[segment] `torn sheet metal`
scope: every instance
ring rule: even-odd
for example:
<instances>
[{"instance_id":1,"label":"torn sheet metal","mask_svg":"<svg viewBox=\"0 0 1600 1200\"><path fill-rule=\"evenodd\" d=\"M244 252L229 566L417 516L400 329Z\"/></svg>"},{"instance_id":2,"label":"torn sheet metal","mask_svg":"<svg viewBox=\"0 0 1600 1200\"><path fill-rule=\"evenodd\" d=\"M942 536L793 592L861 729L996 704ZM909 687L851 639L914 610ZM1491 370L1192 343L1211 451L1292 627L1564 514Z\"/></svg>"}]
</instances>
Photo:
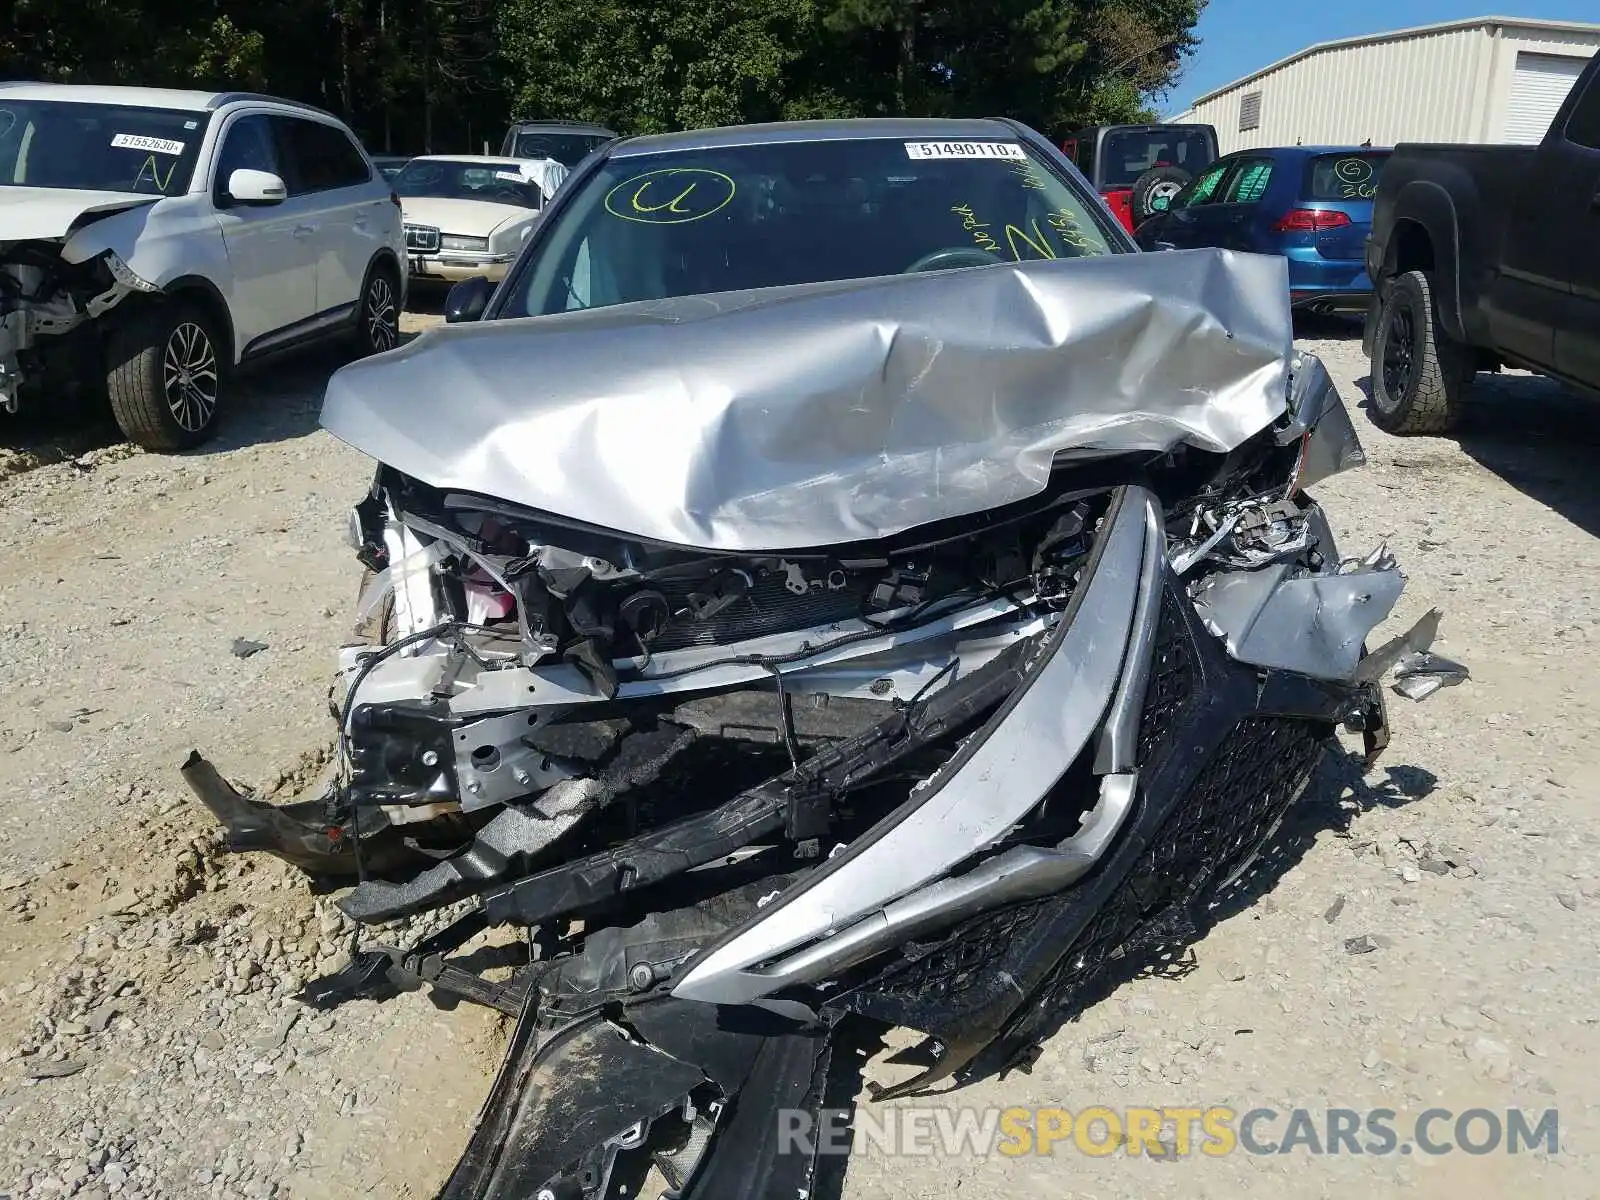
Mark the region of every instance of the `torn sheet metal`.
<instances>
[{"instance_id":1,"label":"torn sheet metal","mask_svg":"<svg viewBox=\"0 0 1600 1200\"><path fill-rule=\"evenodd\" d=\"M1286 445L1298 439L1301 443L1299 457L1287 492L1291 495L1344 471L1364 466L1367 460L1354 425L1323 363L1315 355L1297 354L1292 361L1288 406L1290 417L1278 434L1279 444Z\"/></svg>"},{"instance_id":2,"label":"torn sheet metal","mask_svg":"<svg viewBox=\"0 0 1600 1200\"><path fill-rule=\"evenodd\" d=\"M1260 570L1224 572L1209 577L1194 591L1194 601L1201 618L1212 631L1225 639L1229 653L1240 662L1262 667L1292 671L1318 679L1344 681L1355 679L1365 637L1391 612L1405 581L1390 559L1363 563L1337 574L1293 575L1294 565L1283 562Z\"/></svg>"},{"instance_id":3,"label":"torn sheet metal","mask_svg":"<svg viewBox=\"0 0 1600 1200\"><path fill-rule=\"evenodd\" d=\"M370 456L436 487L478 492L644 539L719 550L761 550L849 543L1002 506L1040 493L1058 456L1167 450L1181 443L1226 452L1285 412L1292 333L1281 258L1208 250L1041 262L670 299L551 316L439 327L394 352L344 367L329 382L321 420L329 431Z\"/></svg>"},{"instance_id":4,"label":"torn sheet metal","mask_svg":"<svg viewBox=\"0 0 1600 1200\"><path fill-rule=\"evenodd\" d=\"M1468 667L1432 653L1431 646L1437 637L1442 614L1439 609L1431 609L1406 632L1391 639L1363 658L1357 672L1358 682L1375 682L1393 669L1395 679L1391 689L1405 698L1420 702L1443 687L1457 685L1469 678Z\"/></svg>"}]
</instances>

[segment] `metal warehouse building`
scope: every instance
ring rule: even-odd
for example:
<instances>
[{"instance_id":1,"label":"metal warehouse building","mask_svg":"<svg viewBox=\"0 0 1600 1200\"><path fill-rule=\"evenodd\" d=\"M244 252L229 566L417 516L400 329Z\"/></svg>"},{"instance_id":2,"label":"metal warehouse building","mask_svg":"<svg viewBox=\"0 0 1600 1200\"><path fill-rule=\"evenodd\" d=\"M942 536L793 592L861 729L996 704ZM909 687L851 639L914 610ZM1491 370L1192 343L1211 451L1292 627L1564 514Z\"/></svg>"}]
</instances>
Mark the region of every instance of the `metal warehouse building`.
<instances>
[{"instance_id":1,"label":"metal warehouse building","mask_svg":"<svg viewBox=\"0 0 1600 1200\"><path fill-rule=\"evenodd\" d=\"M1378 146L1414 141L1537 143L1563 99L1600 44L1600 25L1500 17L1482 17L1316 44L1199 98L1187 112L1170 120L1210 123L1216 128L1221 151L1297 144L1359 144L1369 139Z\"/></svg>"}]
</instances>

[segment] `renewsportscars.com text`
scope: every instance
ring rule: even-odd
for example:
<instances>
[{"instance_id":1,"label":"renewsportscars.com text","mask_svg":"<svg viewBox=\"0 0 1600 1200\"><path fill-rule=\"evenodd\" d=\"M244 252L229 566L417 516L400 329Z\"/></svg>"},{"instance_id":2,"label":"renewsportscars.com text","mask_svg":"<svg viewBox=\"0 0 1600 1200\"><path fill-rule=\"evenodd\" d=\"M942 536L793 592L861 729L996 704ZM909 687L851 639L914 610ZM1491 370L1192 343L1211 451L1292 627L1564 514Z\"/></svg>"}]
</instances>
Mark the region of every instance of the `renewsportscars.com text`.
<instances>
[{"instance_id":1,"label":"renewsportscars.com text","mask_svg":"<svg viewBox=\"0 0 1600 1200\"><path fill-rule=\"evenodd\" d=\"M831 1155L874 1154L889 1156L1014 1157L1076 1153L1092 1156L1219 1157L1240 1153L1255 1155L1479 1155L1559 1152L1559 1110L1430 1108L1409 1116L1384 1108L1276 1109L1261 1107L1241 1111L1228 1107L1086 1107L1075 1111L1060 1107L967 1109L905 1107L824 1111L819 1118L802 1109L779 1112L779 1152Z\"/></svg>"}]
</instances>

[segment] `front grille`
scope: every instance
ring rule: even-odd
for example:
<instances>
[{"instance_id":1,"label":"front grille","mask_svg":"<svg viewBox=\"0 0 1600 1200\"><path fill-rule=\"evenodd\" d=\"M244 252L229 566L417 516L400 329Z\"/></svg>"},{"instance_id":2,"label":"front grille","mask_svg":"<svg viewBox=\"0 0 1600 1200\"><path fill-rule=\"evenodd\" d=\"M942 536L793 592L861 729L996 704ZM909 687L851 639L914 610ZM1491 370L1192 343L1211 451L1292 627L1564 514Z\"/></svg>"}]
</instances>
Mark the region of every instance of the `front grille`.
<instances>
[{"instance_id":1,"label":"front grille","mask_svg":"<svg viewBox=\"0 0 1600 1200\"><path fill-rule=\"evenodd\" d=\"M1114 976L1114 968L1175 952L1193 938L1189 914L1256 849L1313 770L1324 746L1325 726L1300 719L1251 716L1238 722L1123 878L1109 893L1004 1037L1019 1046L1045 1036L1054 1017L1090 1003ZM926 1012L928 1001L959 1007L966 992L984 994L1000 971L1007 978L1038 950L1044 929L1088 901L1075 889L969 918L938 944L892 967L869 986L865 1012L874 1013L880 1000L893 1012Z\"/></svg>"},{"instance_id":2,"label":"front grille","mask_svg":"<svg viewBox=\"0 0 1600 1200\"><path fill-rule=\"evenodd\" d=\"M407 250L421 252L436 252L440 246L440 230L434 227L406 224L404 228L405 241Z\"/></svg>"},{"instance_id":3,"label":"front grille","mask_svg":"<svg viewBox=\"0 0 1600 1200\"><path fill-rule=\"evenodd\" d=\"M875 987L883 993L905 997L946 997L962 993L977 979L986 977L1014 945L1029 939L1033 920L1061 900L1046 898L980 915L959 926L950 938L922 956L891 969ZM1150 676L1141 713L1136 760L1142 768L1150 768L1156 756L1162 754L1195 695L1198 667L1189 629L1170 586L1163 588Z\"/></svg>"},{"instance_id":4,"label":"front grille","mask_svg":"<svg viewBox=\"0 0 1600 1200\"><path fill-rule=\"evenodd\" d=\"M1140 720L1137 749L1137 762L1142 767L1150 766L1156 753L1162 750L1179 717L1194 694L1196 666L1194 652L1186 624L1170 587L1165 587L1163 592L1149 678Z\"/></svg>"},{"instance_id":5,"label":"front grille","mask_svg":"<svg viewBox=\"0 0 1600 1200\"><path fill-rule=\"evenodd\" d=\"M1021 1043L1045 1035L1053 1018L1067 1008L1078 1010L1110 978L1115 964L1132 965L1171 953L1193 937L1192 919L1199 905L1256 851L1310 775L1325 748L1326 726L1297 718L1249 716L1237 724L1151 840L1145 852L1066 953L1007 1036Z\"/></svg>"},{"instance_id":6,"label":"front grille","mask_svg":"<svg viewBox=\"0 0 1600 1200\"><path fill-rule=\"evenodd\" d=\"M999 960L1016 941L1026 935L1034 917L1043 909L1048 901L1036 900L982 914L959 926L953 936L921 956L896 967L874 986L874 990L890 995L917 1000L943 1000L967 990L977 979L987 976Z\"/></svg>"}]
</instances>

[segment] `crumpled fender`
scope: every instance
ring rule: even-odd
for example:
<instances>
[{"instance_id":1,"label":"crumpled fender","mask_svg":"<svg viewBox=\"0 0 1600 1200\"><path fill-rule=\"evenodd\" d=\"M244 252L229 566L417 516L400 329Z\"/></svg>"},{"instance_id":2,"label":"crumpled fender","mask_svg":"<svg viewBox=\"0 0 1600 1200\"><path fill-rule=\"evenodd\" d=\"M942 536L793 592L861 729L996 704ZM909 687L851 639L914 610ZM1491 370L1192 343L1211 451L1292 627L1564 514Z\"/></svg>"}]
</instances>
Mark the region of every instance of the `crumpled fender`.
<instances>
[{"instance_id":1,"label":"crumpled fender","mask_svg":"<svg viewBox=\"0 0 1600 1200\"><path fill-rule=\"evenodd\" d=\"M66 263L82 264L108 252L115 253L140 280L162 290L184 277L198 276L215 282L231 279L231 271L215 216L185 199L174 197L171 204L142 204L95 220L73 233L62 248L61 257Z\"/></svg>"}]
</instances>

